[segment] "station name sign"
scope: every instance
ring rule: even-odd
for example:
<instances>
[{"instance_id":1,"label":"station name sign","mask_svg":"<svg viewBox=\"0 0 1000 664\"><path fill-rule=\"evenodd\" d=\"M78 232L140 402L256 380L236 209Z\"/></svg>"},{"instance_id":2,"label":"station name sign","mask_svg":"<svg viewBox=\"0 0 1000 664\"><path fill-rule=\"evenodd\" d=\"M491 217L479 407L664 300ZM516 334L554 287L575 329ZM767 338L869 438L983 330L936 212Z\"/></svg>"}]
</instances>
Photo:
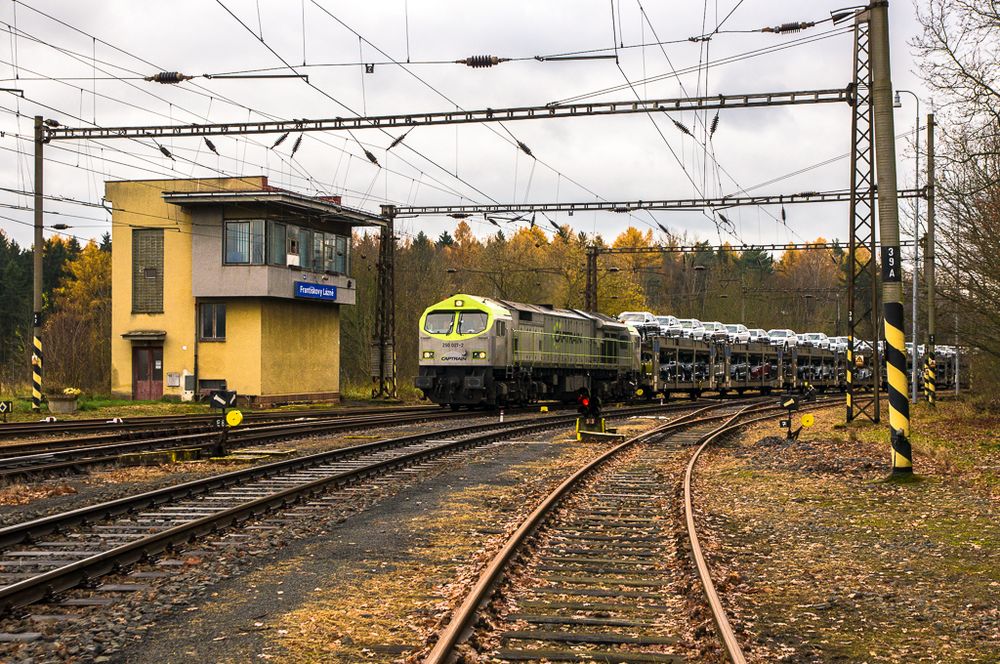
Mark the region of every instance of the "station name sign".
<instances>
[{"instance_id":1,"label":"station name sign","mask_svg":"<svg viewBox=\"0 0 1000 664\"><path fill-rule=\"evenodd\" d=\"M299 298L312 299L326 301L337 301L337 286L317 284L308 282L295 281L294 284L294 297Z\"/></svg>"}]
</instances>

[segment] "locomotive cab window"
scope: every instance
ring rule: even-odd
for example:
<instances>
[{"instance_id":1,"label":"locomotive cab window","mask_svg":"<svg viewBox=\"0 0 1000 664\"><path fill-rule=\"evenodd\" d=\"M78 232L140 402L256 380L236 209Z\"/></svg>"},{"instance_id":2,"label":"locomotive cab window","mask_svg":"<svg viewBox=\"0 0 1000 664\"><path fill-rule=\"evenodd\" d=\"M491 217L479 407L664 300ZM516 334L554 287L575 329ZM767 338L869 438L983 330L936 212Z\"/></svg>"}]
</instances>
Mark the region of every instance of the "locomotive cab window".
<instances>
[{"instance_id":1,"label":"locomotive cab window","mask_svg":"<svg viewBox=\"0 0 1000 664\"><path fill-rule=\"evenodd\" d=\"M458 324L458 334L479 334L486 330L488 315L483 312L476 312L466 311L460 313Z\"/></svg>"},{"instance_id":2,"label":"locomotive cab window","mask_svg":"<svg viewBox=\"0 0 1000 664\"><path fill-rule=\"evenodd\" d=\"M503 321L497 321L496 326L496 333L498 337L504 337L506 333L506 323Z\"/></svg>"},{"instance_id":3,"label":"locomotive cab window","mask_svg":"<svg viewBox=\"0 0 1000 664\"><path fill-rule=\"evenodd\" d=\"M450 334L453 328L455 316L455 311L448 311L444 312L435 312L427 314L424 326L424 330L431 334Z\"/></svg>"}]
</instances>

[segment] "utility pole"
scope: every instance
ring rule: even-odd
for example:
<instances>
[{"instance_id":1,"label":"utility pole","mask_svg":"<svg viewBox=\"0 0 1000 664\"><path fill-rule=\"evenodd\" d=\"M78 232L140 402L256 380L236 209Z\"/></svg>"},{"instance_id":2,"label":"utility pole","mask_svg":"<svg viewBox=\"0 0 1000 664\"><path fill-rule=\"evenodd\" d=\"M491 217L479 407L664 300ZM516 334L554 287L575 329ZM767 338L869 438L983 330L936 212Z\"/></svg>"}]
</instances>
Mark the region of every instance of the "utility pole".
<instances>
[{"instance_id":1,"label":"utility pole","mask_svg":"<svg viewBox=\"0 0 1000 664\"><path fill-rule=\"evenodd\" d=\"M43 250L44 246L43 225L43 161L44 125L42 116L35 116L34 121L34 239L33 262L33 344L31 361L32 371L32 411L40 411L42 399L43 356L41 334L43 294Z\"/></svg>"},{"instance_id":2,"label":"utility pole","mask_svg":"<svg viewBox=\"0 0 1000 664\"><path fill-rule=\"evenodd\" d=\"M877 274L877 248L875 227L876 207L874 163L875 155L871 57L872 43L871 11L867 8L855 14L854 69L852 84L852 104L851 145L850 236L848 258L849 268L847 311L846 421L851 422L860 417L866 417L876 424L881 421L881 402L879 396L881 381L881 354L878 342L879 336ZM864 379L860 370L867 363L871 373Z\"/></svg>"},{"instance_id":3,"label":"utility pole","mask_svg":"<svg viewBox=\"0 0 1000 664\"><path fill-rule=\"evenodd\" d=\"M915 198L914 203L914 251L912 293L912 314L911 337L912 350L911 365L911 403L916 403L918 399L918 389L919 379L917 353L919 328L918 321L918 293L920 257L919 236L919 198ZM902 108L901 93L909 94L914 98L916 106L914 134L915 156L915 189L919 190L920 162L920 134L919 129L920 107L920 99L914 92L907 90L899 90L895 92L894 108Z\"/></svg>"},{"instance_id":4,"label":"utility pole","mask_svg":"<svg viewBox=\"0 0 1000 664\"><path fill-rule=\"evenodd\" d=\"M585 298L584 307L585 311L593 313L597 311L598 273L597 263L598 259L599 249L595 244L587 248L586 261L586 271Z\"/></svg>"},{"instance_id":5,"label":"utility pole","mask_svg":"<svg viewBox=\"0 0 1000 664\"><path fill-rule=\"evenodd\" d=\"M925 264L924 270L927 290L926 301L927 310L925 387L926 397L929 404L933 406L936 400L936 371L935 348L936 316L935 249L935 155L934 114L930 112L927 116L927 176L927 225L926 244L924 256Z\"/></svg>"},{"instance_id":6,"label":"utility pole","mask_svg":"<svg viewBox=\"0 0 1000 664\"><path fill-rule=\"evenodd\" d=\"M871 6L871 55L873 86L872 91L875 124L876 170L879 193L878 202L879 233L881 242L881 270L890 428L892 473L896 475L912 473L912 451L909 439L910 430L905 341L905 316L902 295L902 274L900 253L895 140L888 18L888 0L875 0Z\"/></svg>"},{"instance_id":7,"label":"utility pole","mask_svg":"<svg viewBox=\"0 0 1000 664\"><path fill-rule=\"evenodd\" d=\"M372 398L397 398L395 339L395 313L394 280L395 246L394 221L397 211L393 205L384 205L382 211L385 221L381 228L377 275L376 313L376 328L372 351L372 375L373 381Z\"/></svg>"}]
</instances>

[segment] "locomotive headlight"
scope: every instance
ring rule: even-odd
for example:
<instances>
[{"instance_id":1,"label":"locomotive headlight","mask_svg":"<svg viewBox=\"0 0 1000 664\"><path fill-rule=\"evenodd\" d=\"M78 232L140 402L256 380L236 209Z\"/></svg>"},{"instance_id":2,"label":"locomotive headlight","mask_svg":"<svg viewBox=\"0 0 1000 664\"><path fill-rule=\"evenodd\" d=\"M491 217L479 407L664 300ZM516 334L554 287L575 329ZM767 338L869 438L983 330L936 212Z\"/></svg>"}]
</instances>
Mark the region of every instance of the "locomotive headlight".
<instances>
[{"instance_id":1,"label":"locomotive headlight","mask_svg":"<svg viewBox=\"0 0 1000 664\"><path fill-rule=\"evenodd\" d=\"M422 359L433 359L434 357L434 352L432 351L426 350L422 352Z\"/></svg>"},{"instance_id":2,"label":"locomotive headlight","mask_svg":"<svg viewBox=\"0 0 1000 664\"><path fill-rule=\"evenodd\" d=\"M472 354L472 358L474 359L478 359L485 360L486 358L486 352L484 351L473 351Z\"/></svg>"}]
</instances>

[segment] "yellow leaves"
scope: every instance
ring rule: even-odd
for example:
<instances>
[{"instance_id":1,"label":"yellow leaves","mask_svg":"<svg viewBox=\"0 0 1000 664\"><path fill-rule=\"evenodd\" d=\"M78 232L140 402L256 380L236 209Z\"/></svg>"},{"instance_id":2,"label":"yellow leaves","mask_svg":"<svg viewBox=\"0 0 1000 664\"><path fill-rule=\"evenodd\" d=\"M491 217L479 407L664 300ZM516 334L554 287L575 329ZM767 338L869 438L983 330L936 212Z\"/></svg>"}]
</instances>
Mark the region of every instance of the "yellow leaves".
<instances>
[{"instance_id":1,"label":"yellow leaves","mask_svg":"<svg viewBox=\"0 0 1000 664\"><path fill-rule=\"evenodd\" d=\"M55 291L57 308L78 308L82 310L91 310L95 307L110 308L111 286L111 254L100 250L92 240L80 253L78 257L67 265L69 275Z\"/></svg>"}]
</instances>

